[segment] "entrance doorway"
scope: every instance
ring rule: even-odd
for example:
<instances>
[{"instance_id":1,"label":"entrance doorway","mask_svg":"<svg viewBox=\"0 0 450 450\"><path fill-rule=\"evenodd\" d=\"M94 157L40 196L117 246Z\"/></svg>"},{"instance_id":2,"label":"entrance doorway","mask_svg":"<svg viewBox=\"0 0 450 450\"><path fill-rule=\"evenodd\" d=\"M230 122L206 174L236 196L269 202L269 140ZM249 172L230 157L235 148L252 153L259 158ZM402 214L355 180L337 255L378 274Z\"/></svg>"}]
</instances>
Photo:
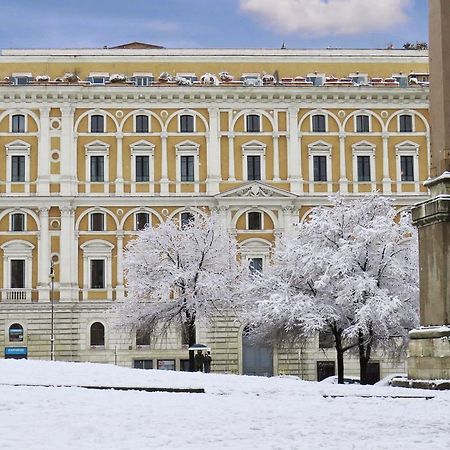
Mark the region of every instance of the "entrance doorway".
<instances>
[{"instance_id":1,"label":"entrance doorway","mask_svg":"<svg viewBox=\"0 0 450 450\"><path fill-rule=\"evenodd\" d=\"M251 331L250 327L245 327L242 337L243 367L243 375L264 376L269 377L273 375L273 351L272 347L254 343L251 339Z\"/></svg>"}]
</instances>

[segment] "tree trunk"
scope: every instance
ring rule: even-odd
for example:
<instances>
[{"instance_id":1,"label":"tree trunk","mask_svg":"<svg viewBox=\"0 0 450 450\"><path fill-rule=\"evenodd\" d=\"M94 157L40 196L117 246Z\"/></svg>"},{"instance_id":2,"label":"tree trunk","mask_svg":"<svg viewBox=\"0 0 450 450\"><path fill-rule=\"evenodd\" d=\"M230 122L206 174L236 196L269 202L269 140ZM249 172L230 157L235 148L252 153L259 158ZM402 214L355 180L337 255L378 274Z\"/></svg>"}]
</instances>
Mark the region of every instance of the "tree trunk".
<instances>
[{"instance_id":1,"label":"tree trunk","mask_svg":"<svg viewBox=\"0 0 450 450\"><path fill-rule=\"evenodd\" d=\"M368 384L368 364L370 359L371 349L371 344L370 340L366 343L362 332L359 332L358 337L359 356L360 370L360 385L364 385Z\"/></svg>"},{"instance_id":2,"label":"tree trunk","mask_svg":"<svg viewBox=\"0 0 450 450\"><path fill-rule=\"evenodd\" d=\"M342 338L341 334L338 330L334 329L332 331L334 336L335 342L335 346L337 357L337 364L338 380L338 384L344 384L344 351L345 351L342 346Z\"/></svg>"},{"instance_id":3,"label":"tree trunk","mask_svg":"<svg viewBox=\"0 0 450 450\"><path fill-rule=\"evenodd\" d=\"M187 331L188 343L189 348L196 343L196 337L195 316L190 315L186 312L186 319L185 326ZM192 349L189 352L189 371L194 373L195 369L195 353Z\"/></svg>"}]
</instances>

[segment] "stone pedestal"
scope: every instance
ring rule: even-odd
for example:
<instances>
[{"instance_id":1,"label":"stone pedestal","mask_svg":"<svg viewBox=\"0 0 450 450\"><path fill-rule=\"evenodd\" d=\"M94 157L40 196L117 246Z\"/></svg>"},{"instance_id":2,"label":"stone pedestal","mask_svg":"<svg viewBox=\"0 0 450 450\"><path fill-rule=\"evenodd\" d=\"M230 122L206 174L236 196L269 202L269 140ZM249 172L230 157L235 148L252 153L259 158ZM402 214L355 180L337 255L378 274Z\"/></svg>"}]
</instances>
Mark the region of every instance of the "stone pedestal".
<instances>
[{"instance_id":1,"label":"stone pedestal","mask_svg":"<svg viewBox=\"0 0 450 450\"><path fill-rule=\"evenodd\" d=\"M449 380L450 385L450 327L443 326L439 327L426 327L416 330L410 332L410 338L407 361L408 365L408 378L414 380Z\"/></svg>"},{"instance_id":2,"label":"stone pedestal","mask_svg":"<svg viewBox=\"0 0 450 450\"><path fill-rule=\"evenodd\" d=\"M410 332L410 339L408 351L408 379L398 379L393 383L397 386L439 389L450 389L450 213L450 172L446 172L439 177L425 183L431 192L431 199L416 206L412 211L413 222L418 227L419 237L420 291L421 310L420 315L421 328Z\"/></svg>"}]
</instances>

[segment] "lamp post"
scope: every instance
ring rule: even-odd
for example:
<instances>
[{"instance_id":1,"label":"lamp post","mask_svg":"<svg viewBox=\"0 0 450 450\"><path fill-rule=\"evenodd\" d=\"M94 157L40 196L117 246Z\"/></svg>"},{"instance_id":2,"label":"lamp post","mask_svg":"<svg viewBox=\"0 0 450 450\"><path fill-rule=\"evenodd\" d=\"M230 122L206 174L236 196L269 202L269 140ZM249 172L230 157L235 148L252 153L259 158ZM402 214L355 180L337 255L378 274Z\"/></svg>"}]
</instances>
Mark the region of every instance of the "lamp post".
<instances>
[{"instance_id":1,"label":"lamp post","mask_svg":"<svg viewBox=\"0 0 450 450\"><path fill-rule=\"evenodd\" d=\"M50 357L51 361L55 361L55 355L54 348L55 350L54 328L54 274L53 259L51 262L50 271L50 275L49 275L51 287L50 295L51 309L51 336L50 340L51 344Z\"/></svg>"}]
</instances>

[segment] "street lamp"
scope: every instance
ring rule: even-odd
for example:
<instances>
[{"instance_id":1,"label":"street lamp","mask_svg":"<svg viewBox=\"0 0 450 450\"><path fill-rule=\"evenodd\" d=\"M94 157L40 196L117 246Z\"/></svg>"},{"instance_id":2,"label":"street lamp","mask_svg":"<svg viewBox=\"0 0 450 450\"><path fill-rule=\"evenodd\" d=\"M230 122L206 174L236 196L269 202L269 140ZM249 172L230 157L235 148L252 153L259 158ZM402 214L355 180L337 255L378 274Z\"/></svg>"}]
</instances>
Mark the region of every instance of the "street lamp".
<instances>
[{"instance_id":1,"label":"street lamp","mask_svg":"<svg viewBox=\"0 0 450 450\"><path fill-rule=\"evenodd\" d=\"M51 312L51 348L50 353L51 361L55 361L55 355L54 348L55 350L54 328L54 275L55 277L54 272L53 260L51 260L50 273L49 277L50 279L51 288L50 292Z\"/></svg>"}]
</instances>

